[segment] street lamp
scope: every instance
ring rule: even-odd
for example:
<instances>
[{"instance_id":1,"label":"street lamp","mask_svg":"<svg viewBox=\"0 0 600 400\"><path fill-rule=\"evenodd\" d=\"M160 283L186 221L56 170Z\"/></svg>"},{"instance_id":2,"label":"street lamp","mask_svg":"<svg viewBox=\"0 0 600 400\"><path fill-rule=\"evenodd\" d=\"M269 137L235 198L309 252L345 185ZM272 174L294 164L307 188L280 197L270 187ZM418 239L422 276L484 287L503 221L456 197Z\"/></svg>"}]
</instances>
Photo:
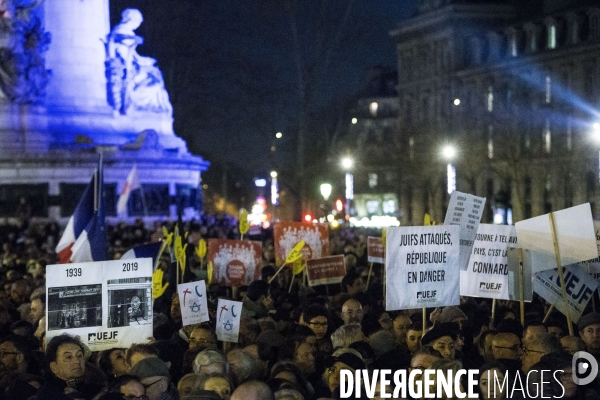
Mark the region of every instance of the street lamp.
<instances>
[{"instance_id":1,"label":"street lamp","mask_svg":"<svg viewBox=\"0 0 600 400\"><path fill-rule=\"evenodd\" d=\"M444 159L448 161L447 168L447 191L449 195L456 190L456 168L452 165L451 161L453 160L456 155L456 149L451 145L445 145L442 150L442 155Z\"/></svg>"},{"instance_id":2,"label":"street lamp","mask_svg":"<svg viewBox=\"0 0 600 400\"><path fill-rule=\"evenodd\" d=\"M331 184L327 183L324 183L320 185L320 192L323 197L325 201L328 201L329 197L330 196L332 192L332 188Z\"/></svg>"}]
</instances>

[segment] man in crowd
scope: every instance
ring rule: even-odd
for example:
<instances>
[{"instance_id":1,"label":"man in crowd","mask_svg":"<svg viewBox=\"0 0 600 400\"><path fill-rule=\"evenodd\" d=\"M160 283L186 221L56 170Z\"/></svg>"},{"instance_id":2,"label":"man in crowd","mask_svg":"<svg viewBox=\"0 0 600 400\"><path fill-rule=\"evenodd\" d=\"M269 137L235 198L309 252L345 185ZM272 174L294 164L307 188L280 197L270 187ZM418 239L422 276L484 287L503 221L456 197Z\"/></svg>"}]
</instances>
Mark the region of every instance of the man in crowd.
<instances>
[{"instance_id":1,"label":"man in crowd","mask_svg":"<svg viewBox=\"0 0 600 400\"><path fill-rule=\"evenodd\" d=\"M559 339L555 336L547 333L532 334L528 339L523 339L523 347L521 359L522 363L521 372L528 373L532 366L540 361L543 356L554 352L558 352L562 351L562 346Z\"/></svg>"},{"instance_id":2,"label":"man in crowd","mask_svg":"<svg viewBox=\"0 0 600 400\"><path fill-rule=\"evenodd\" d=\"M362 306L360 302L354 299L349 299L343 304L342 309L342 318L345 325L353 323L361 323L364 316Z\"/></svg>"},{"instance_id":3,"label":"man in crowd","mask_svg":"<svg viewBox=\"0 0 600 400\"><path fill-rule=\"evenodd\" d=\"M149 400L167 400L178 399L178 393L176 388L170 379L169 369L166 363L161 360L157 357L148 357L143 359L133 366L129 372L132 375L137 376L145 388Z\"/></svg>"},{"instance_id":4,"label":"man in crowd","mask_svg":"<svg viewBox=\"0 0 600 400\"><path fill-rule=\"evenodd\" d=\"M523 354L523 351L520 339L514 333L503 332L505 333L499 333L492 337L491 343L493 358L497 361L502 363L508 370L513 372L521 370L521 358Z\"/></svg>"},{"instance_id":5,"label":"man in crowd","mask_svg":"<svg viewBox=\"0 0 600 400\"><path fill-rule=\"evenodd\" d=\"M581 317L578 322L578 328L580 337L585 343L587 347L587 351L596 357L596 360L600 360L600 313L592 312Z\"/></svg>"}]
</instances>

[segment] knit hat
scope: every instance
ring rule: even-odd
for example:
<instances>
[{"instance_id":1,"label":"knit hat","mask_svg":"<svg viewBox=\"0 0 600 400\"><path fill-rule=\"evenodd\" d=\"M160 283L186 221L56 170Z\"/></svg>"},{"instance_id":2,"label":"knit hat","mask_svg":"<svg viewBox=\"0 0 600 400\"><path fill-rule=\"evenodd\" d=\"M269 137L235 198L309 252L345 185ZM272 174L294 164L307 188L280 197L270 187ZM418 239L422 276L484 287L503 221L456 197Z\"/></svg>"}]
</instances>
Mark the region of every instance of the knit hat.
<instances>
[{"instance_id":1,"label":"knit hat","mask_svg":"<svg viewBox=\"0 0 600 400\"><path fill-rule=\"evenodd\" d=\"M134 365L129 372L129 374L139 377L141 379L149 377L160 376L170 378L169 370L167 364L163 361L157 357L152 356L143 359Z\"/></svg>"},{"instance_id":2,"label":"knit hat","mask_svg":"<svg viewBox=\"0 0 600 400\"><path fill-rule=\"evenodd\" d=\"M355 370L366 369L366 366L362 358L358 352L354 350L350 349L351 350L345 349L343 353L338 355L334 355L327 358L325 362L326 367L332 367L336 362L340 362L346 365Z\"/></svg>"},{"instance_id":3,"label":"knit hat","mask_svg":"<svg viewBox=\"0 0 600 400\"><path fill-rule=\"evenodd\" d=\"M596 324L600 324L600 313L594 312L585 315L580 318L577 325L580 332L581 331L583 330L588 326Z\"/></svg>"},{"instance_id":4,"label":"knit hat","mask_svg":"<svg viewBox=\"0 0 600 400\"><path fill-rule=\"evenodd\" d=\"M440 314L437 318L435 322L440 323L452 322L453 319L458 318L462 318L467 319L467 315L456 306L449 306L444 308L443 308Z\"/></svg>"},{"instance_id":5,"label":"knit hat","mask_svg":"<svg viewBox=\"0 0 600 400\"><path fill-rule=\"evenodd\" d=\"M433 328L424 334L421 341L422 345L426 345L442 337L447 336L452 337L452 340L456 340L458 333L458 327L456 323L436 323Z\"/></svg>"}]
</instances>

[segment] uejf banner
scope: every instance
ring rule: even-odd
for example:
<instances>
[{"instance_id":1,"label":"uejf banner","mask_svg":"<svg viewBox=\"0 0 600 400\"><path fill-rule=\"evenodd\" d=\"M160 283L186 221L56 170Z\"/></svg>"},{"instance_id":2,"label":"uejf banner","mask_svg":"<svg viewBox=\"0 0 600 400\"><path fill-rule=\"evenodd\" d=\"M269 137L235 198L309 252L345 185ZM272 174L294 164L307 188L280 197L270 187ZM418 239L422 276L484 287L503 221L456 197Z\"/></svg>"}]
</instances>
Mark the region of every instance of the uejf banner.
<instances>
[{"instance_id":1,"label":"uejf banner","mask_svg":"<svg viewBox=\"0 0 600 400\"><path fill-rule=\"evenodd\" d=\"M329 256L329 237L328 224L308 224L292 222L279 222L274 225L274 243L277 266L281 266L289 253L297 243L304 240L305 244L302 250L304 260Z\"/></svg>"},{"instance_id":2,"label":"uejf banner","mask_svg":"<svg viewBox=\"0 0 600 400\"><path fill-rule=\"evenodd\" d=\"M47 266L46 291L46 334L47 340L64 333L81 337L81 341L93 351L104 350L115 347L128 347L134 343L144 343L152 334L152 258L126 260L52 265Z\"/></svg>"},{"instance_id":3,"label":"uejf banner","mask_svg":"<svg viewBox=\"0 0 600 400\"><path fill-rule=\"evenodd\" d=\"M177 288L178 292L182 318L182 324L185 326L199 323L209 321L209 317L207 303L206 289L205 280L193 282L179 284Z\"/></svg>"},{"instance_id":4,"label":"uejf banner","mask_svg":"<svg viewBox=\"0 0 600 400\"><path fill-rule=\"evenodd\" d=\"M508 248L516 246L517 239L514 226L485 224L479 224L467 270L461 272L461 295L509 300L509 279Z\"/></svg>"},{"instance_id":5,"label":"uejf banner","mask_svg":"<svg viewBox=\"0 0 600 400\"><path fill-rule=\"evenodd\" d=\"M213 282L223 286L233 286L237 287L245 285L249 285L252 281L260 279L262 266L262 243L257 241L237 240L208 239L208 259L213 265Z\"/></svg>"},{"instance_id":6,"label":"uejf banner","mask_svg":"<svg viewBox=\"0 0 600 400\"><path fill-rule=\"evenodd\" d=\"M346 270L343 255L336 255L338 256L333 256L316 259L307 260L307 270L309 286L314 286L328 284L336 284L340 283L346 274Z\"/></svg>"},{"instance_id":7,"label":"uejf banner","mask_svg":"<svg viewBox=\"0 0 600 400\"><path fill-rule=\"evenodd\" d=\"M590 276L578 265L572 265L565 268L564 272L565 286L570 315L573 322L577 323L589 301L593 295L598 286L598 282ZM564 314L566 310L562 295L559 275L557 269L543 271L536 274L533 285L534 291Z\"/></svg>"},{"instance_id":8,"label":"uejf banner","mask_svg":"<svg viewBox=\"0 0 600 400\"><path fill-rule=\"evenodd\" d=\"M392 310L414 308L458 305L460 301L459 235L460 227L456 225L442 225L440 226L408 227L391 227L387 229L386 262L386 310Z\"/></svg>"}]
</instances>

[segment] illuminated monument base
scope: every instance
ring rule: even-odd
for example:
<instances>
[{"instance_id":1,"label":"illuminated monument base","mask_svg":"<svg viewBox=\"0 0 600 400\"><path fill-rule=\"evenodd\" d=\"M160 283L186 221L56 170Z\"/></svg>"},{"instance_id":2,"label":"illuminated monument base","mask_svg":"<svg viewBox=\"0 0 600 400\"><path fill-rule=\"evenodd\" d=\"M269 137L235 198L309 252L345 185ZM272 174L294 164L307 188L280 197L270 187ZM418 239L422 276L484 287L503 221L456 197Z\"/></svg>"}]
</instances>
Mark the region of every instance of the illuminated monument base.
<instances>
[{"instance_id":1,"label":"illuminated monument base","mask_svg":"<svg viewBox=\"0 0 600 400\"><path fill-rule=\"evenodd\" d=\"M0 217L14 216L20 198L25 197L29 203L34 217L63 219L71 215L98 162L99 154L103 153L108 216L115 218L116 201L133 166L137 165L142 190L133 192L126 217L175 218L177 206L181 206L189 218L201 210L201 174L210 164L202 158L189 153L185 141L173 133L172 108L159 70L154 59L138 54L136 48L143 40L133 32L144 21L138 10L124 10L122 21L111 30L108 19L108 0L69 0L36 2L21 0L15 2L16 7L0 14L0 18L10 18L14 31L0 30L0 72L21 72L0 74ZM24 47L27 35L38 38L37 45ZM36 18L41 24L31 24Z\"/></svg>"}]
</instances>

